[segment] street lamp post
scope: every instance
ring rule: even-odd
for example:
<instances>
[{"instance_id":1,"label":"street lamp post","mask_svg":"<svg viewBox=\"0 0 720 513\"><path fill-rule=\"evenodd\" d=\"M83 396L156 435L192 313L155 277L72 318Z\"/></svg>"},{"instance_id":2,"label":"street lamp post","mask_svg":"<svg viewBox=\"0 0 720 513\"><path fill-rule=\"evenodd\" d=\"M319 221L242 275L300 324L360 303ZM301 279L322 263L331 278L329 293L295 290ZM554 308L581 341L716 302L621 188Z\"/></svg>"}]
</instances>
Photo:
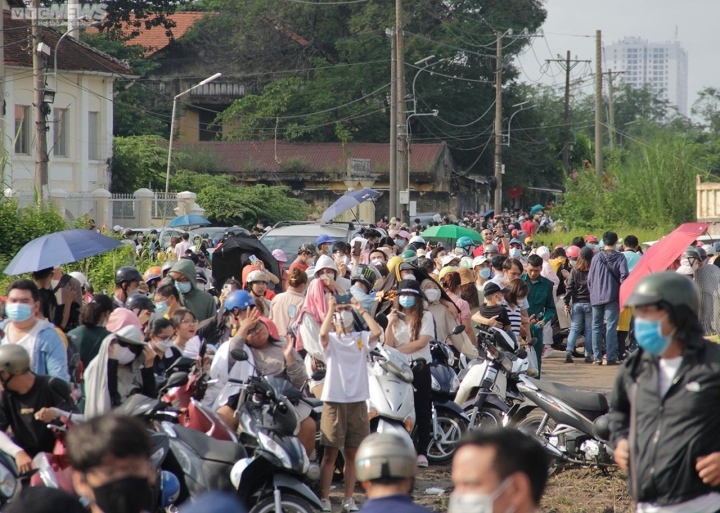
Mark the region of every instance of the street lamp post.
<instances>
[{"instance_id":1,"label":"street lamp post","mask_svg":"<svg viewBox=\"0 0 720 513\"><path fill-rule=\"evenodd\" d=\"M211 82L223 75L220 73L216 73L188 89L176 95L173 100L173 104L171 120L171 129L168 150L168 157L166 174L165 197L166 202L169 195L170 174L173 145L175 130L175 120L177 103L178 99L199 87ZM163 208L163 226L165 225L166 215L166 208Z\"/></svg>"},{"instance_id":2,"label":"street lamp post","mask_svg":"<svg viewBox=\"0 0 720 513\"><path fill-rule=\"evenodd\" d=\"M507 142L506 146L510 147L511 137L511 123L514 116L520 112L524 110L529 110L536 107L536 105L532 105L526 108L521 108L515 111L510 117L508 124L508 129ZM521 107L526 104L530 102L530 100L517 104L513 105L513 107Z\"/></svg>"}]
</instances>

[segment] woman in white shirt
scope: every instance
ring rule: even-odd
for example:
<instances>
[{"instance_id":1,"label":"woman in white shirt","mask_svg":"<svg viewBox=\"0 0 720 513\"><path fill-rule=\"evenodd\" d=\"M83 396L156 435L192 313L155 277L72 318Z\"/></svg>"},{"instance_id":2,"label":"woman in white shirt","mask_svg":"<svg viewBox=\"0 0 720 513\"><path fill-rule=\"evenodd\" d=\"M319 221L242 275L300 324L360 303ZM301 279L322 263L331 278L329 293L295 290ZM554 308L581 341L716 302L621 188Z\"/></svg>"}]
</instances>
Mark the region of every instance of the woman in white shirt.
<instances>
[{"instance_id":1,"label":"woman in white shirt","mask_svg":"<svg viewBox=\"0 0 720 513\"><path fill-rule=\"evenodd\" d=\"M385 331L385 343L405 354L412 360L424 359L429 364L432 360L429 343L435 333L434 323L432 314L424 309L423 303L424 295L420 288L420 284L415 280L403 280L398 284L397 295L393 309L388 317L388 325ZM416 450L418 454L417 462L418 466L427 467L428 463L426 455L432 436L432 416L431 377L429 365L425 365L413 370L414 376L413 385L415 389L414 398L417 423L416 436Z\"/></svg>"}]
</instances>

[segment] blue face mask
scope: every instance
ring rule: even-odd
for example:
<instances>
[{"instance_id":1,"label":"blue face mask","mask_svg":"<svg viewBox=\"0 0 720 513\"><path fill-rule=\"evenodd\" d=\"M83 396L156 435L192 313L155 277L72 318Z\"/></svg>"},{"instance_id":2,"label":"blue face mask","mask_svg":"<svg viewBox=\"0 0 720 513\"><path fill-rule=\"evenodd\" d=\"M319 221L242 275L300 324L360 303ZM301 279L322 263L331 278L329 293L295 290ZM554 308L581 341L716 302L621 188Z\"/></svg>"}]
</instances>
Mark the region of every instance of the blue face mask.
<instances>
[{"instance_id":1,"label":"blue face mask","mask_svg":"<svg viewBox=\"0 0 720 513\"><path fill-rule=\"evenodd\" d=\"M395 244L398 248L402 248L405 246L406 242L404 239L397 239L393 242L395 242Z\"/></svg>"},{"instance_id":2,"label":"blue face mask","mask_svg":"<svg viewBox=\"0 0 720 513\"><path fill-rule=\"evenodd\" d=\"M519 258L521 255L521 250L518 248L511 248L510 251L510 257L513 258Z\"/></svg>"},{"instance_id":3,"label":"blue face mask","mask_svg":"<svg viewBox=\"0 0 720 513\"><path fill-rule=\"evenodd\" d=\"M187 293L191 290L192 286L190 282L176 282L175 285L179 292L183 294Z\"/></svg>"},{"instance_id":4,"label":"blue face mask","mask_svg":"<svg viewBox=\"0 0 720 513\"><path fill-rule=\"evenodd\" d=\"M491 269L488 267L484 267L486 268L481 268L478 274L479 274L480 277L484 279L489 279L491 274Z\"/></svg>"},{"instance_id":5,"label":"blue face mask","mask_svg":"<svg viewBox=\"0 0 720 513\"><path fill-rule=\"evenodd\" d=\"M657 356L661 356L667 349L670 344L672 337L663 335L661 330L662 324L662 319L658 320L652 320L636 318L634 326L634 334L639 346L652 355Z\"/></svg>"},{"instance_id":6,"label":"blue face mask","mask_svg":"<svg viewBox=\"0 0 720 513\"><path fill-rule=\"evenodd\" d=\"M32 305L25 304L19 303L8 303L5 307L5 312L8 319L15 322L22 322L28 320L32 315Z\"/></svg>"},{"instance_id":7,"label":"blue face mask","mask_svg":"<svg viewBox=\"0 0 720 513\"><path fill-rule=\"evenodd\" d=\"M416 302L416 300L415 296L407 295L401 295L399 298L399 304L404 308L410 308L414 306Z\"/></svg>"},{"instance_id":8,"label":"blue face mask","mask_svg":"<svg viewBox=\"0 0 720 513\"><path fill-rule=\"evenodd\" d=\"M350 292L354 299L360 302L361 306L366 310L371 312L374 305L375 294L373 293L369 294L364 291L358 284L351 286Z\"/></svg>"},{"instance_id":9,"label":"blue face mask","mask_svg":"<svg viewBox=\"0 0 720 513\"><path fill-rule=\"evenodd\" d=\"M167 312L169 307L168 306L166 301L158 301L160 302L155 302L155 313L162 316L163 315Z\"/></svg>"}]
</instances>

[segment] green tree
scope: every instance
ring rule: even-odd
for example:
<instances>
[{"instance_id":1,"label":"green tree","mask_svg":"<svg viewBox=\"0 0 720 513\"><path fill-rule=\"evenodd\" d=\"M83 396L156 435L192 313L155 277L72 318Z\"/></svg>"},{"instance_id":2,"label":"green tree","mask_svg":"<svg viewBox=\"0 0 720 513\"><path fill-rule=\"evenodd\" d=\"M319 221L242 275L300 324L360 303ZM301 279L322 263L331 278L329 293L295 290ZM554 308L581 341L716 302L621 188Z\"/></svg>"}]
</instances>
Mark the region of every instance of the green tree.
<instances>
[{"instance_id":1,"label":"green tree","mask_svg":"<svg viewBox=\"0 0 720 513\"><path fill-rule=\"evenodd\" d=\"M113 156L110 163L111 183L111 192L118 193L131 193L140 188L148 188L154 190L165 188L165 179L167 167L168 150L166 146L167 141L157 136L131 136L129 137L115 137L113 141Z\"/></svg>"}]
</instances>

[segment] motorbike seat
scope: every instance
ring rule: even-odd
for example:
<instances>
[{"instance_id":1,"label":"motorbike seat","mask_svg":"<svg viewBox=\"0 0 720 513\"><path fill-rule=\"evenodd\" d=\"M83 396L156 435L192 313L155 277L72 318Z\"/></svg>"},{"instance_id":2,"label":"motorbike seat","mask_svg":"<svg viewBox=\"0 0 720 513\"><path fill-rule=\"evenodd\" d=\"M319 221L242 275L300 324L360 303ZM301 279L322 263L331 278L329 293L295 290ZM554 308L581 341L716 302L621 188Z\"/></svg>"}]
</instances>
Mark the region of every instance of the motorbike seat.
<instances>
[{"instance_id":1,"label":"motorbike seat","mask_svg":"<svg viewBox=\"0 0 720 513\"><path fill-rule=\"evenodd\" d=\"M302 397L301 400L307 404L313 409L323 405L323 401L319 399L312 397Z\"/></svg>"},{"instance_id":2,"label":"motorbike seat","mask_svg":"<svg viewBox=\"0 0 720 513\"><path fill-rule=\"evenodd\" d=\"M603 394L592 392L580 391L562 384L549 382L532 378L528 378L541 390L555 396L564 401L574 409L603 414L608 412L609 406L606 396Z\"/></svg>"},{"instance_id":3,"label":"motorbike seat","mask_svg":"<svg viewBox=\"0 0 720 513\"><path fill-rule=\"evenodd\" d=\"M240 444L228 441L214 439L199 431L179 425L173 426L178 438L194 450L198 454L201 459L215 461L232 465L241 459L246 458L247 453L244 447Z\"/></svg>"}]
</instances>

